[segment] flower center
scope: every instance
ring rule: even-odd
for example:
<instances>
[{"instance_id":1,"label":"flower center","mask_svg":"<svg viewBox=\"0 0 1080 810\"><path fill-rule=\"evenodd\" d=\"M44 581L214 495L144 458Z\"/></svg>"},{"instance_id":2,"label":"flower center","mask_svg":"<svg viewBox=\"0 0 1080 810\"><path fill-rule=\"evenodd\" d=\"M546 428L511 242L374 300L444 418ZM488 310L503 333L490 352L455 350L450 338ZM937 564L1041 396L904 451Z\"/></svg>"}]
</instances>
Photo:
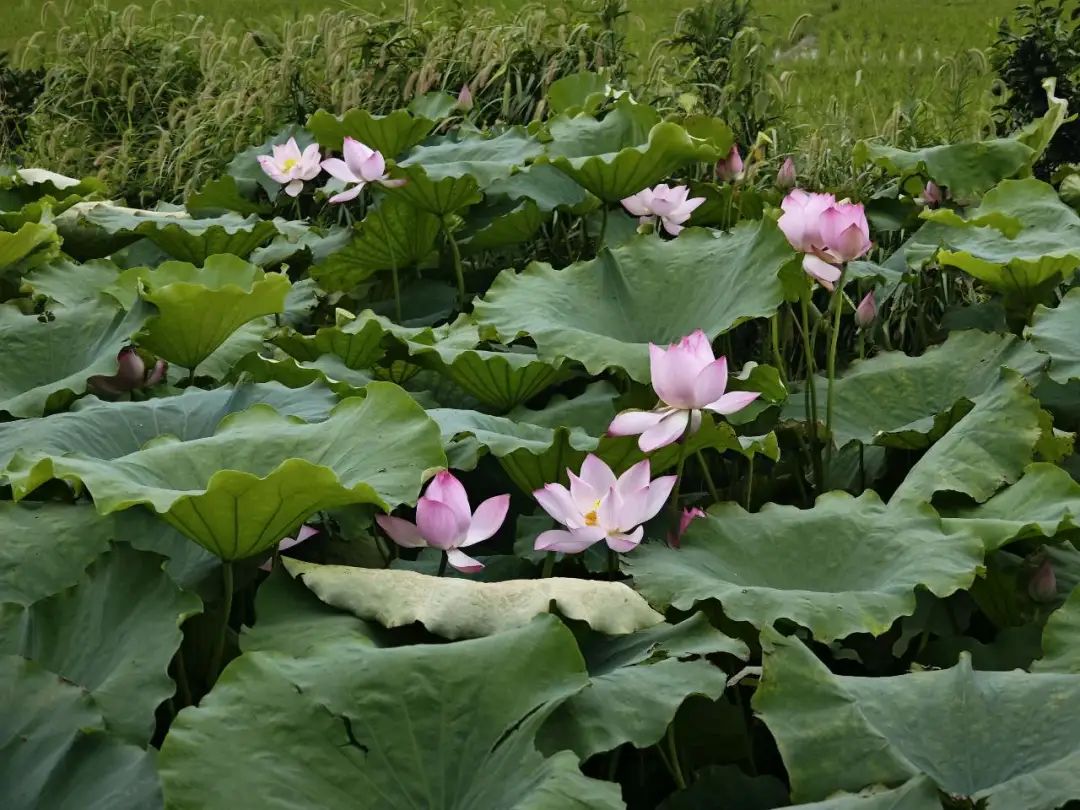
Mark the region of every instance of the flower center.
<instances>
[{"instance_id":1,"label":"flower center","mask_svg":"<svg viewBox=\"0 0 1080 810\"><path fill-rule=\"evenodd\" d=\"M297 165L298 161L293 158L288 158L283 162L282 167L284 171L289 171Z\"/></svg>"},{"instance_id":2,"label":"flower center","mask_svg":"<svg viewBox=\"0 0 1080 810\"><path fill-rule=\"evenodd\" d=\"M593 505L593 509L584 516L586 526L596 526L598 523L598 510L600 505L600 501L596 500Z\"/></svg>"}]
</instances>

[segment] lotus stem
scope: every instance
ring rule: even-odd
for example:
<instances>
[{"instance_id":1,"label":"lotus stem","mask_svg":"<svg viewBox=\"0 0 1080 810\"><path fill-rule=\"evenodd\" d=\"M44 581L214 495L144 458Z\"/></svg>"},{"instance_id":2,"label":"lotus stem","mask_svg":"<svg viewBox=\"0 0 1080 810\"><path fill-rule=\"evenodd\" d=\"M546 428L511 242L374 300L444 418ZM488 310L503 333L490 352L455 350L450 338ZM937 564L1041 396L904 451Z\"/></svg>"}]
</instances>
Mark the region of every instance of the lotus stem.
<instances>
[{"instance_id":1,"label":"lotus stem","mask_svg":"<svg viewBox=\"0 0 1080 810\"><path fill-rule=\"evenodd\" d=\"M196 366L192 366L188 371L188 375L186 379L186 385L189 387L193 386L195 382L196 372Z\"/></svg>"},{"instance_id":2,"label":"lotus stem","mask_svg":"<svg viewBox=\"0 0 1080 810\"><path fill-rule=\"evenodd\" d=\"M669 726L666 737L670 758L671 771L678 790L686 790L686 783L679 760L677 750L677 746L674 732L675 728L674 718Z\"/></svg>"},{"instance_id":3,"label":"lotus stem","mask_svg":"<svg viewBox=\"0 0 1080 810\"><path fill-rule=\"evenodd\" d=\"M617 552L609 548L608 551L608 570L614 579L618 574L620 569L619 564L619 558Z\"/></svg>"},{"instance_id":4,"label":"lotus stem","mask_svg":"<svg viewBox=\"0 0 1080 810\"><path fill-rule=\"evenodd\" d=\"M781 311L779 307L770 320L770 333L773 361L777 369L782 383L786 386L787 380L787 375L783 358L780 346L780 323Z\"/></svg>"},{"instance_id":5,"label":"lotus stem","mask_svg":"<svg viewBox=\"0 0 1080 810\"><path fill-rule=\"evenodd\" d=\"M447 567L448 559L448 554L444 550L441 554L441 558L437 574L440 578L444 576Z\"/></svg>"},{"instance_id":6,"label":"lotus stem","mask_svg":"<svg viewBox=\"0 0 1080 810\"><path fill-rule=\"evenodd\" d=\"M754 469L755 455L751 454L748 460L748 475L745 499L745 508L747 512L751 511L754 474Z\"/></svg>"},{"instance_id":7,"label":"lotus stem","mask_svg":"<svg viewBox=\"0 0 1080 810\"><path fill-rule=\"evenodd\" d=\"M462 261L459 248L452 234L444 221L443 224L443 233L450 249L454 268L458 292L459 306L463 312L467 302L467 296Z\"/></svg>"},{"instance_id":8,"label":"lotus stem","mask_svg":"<svg viewBox=\"0 0 1080 810\"><path fill-rule=\"evenodd\" d=\"M680 449L676 473L676 479L671 496L671 511L676 523L677 528L679 514L678 503L683 476L686 454L686 438L679 442Z\"/></svg>"},{"instance_id":9,"label":"lotus stem","mask_svg":"<svg viewBox=\"0 0 1080 810\"><path fill-rule=\"evenodd\" d=\"M548 551L545 557L541 574L541 578L548 578L552 576L554 565L556 560L557 552L553 551Z\"/></svg>"},{"instance_id":10,"label":"lotus stem","mask_svg":"<svg viewBox=\"0 0 1080 810\"><path fill-rule=\"evenodd\" d=\"M218 639L211 659L210 672L215 682L220 675L223 666L224 654L232 607L234 584L233 570L231 561L223 561L222 570L223 598L223 612Z\"/></svg>"},{"instance_id":11,"label":"lotus stem","mask_svg":"<svg viewBox=\"0 0 1080 810\"><path fill-rule=\"evenodd\" d=\"M834 444L832 430L834 397L835 367L844 297L843 286L845 267L841 268L841 275L836 284L836 290L833 297L833 318L827 362L826 427L828 442L825 449L825 468L827 472L831 464Z\"/></svg>"},{"instance_id":12,"label":"lotus stem","mask_svg":"<svg viewBox=\"0 0 1080 810\"><path fill-rule=\"evenodd\" d=\"M719 502L720 498L707 463L702 452L698 450L694 453L703 473L707 488L714 503Z\"/></svg>"},{"instance_id":13,"label":"lotus stem","mask_svg":"<svg viewBox=\"0 0 1080 810\"><path fill-rule=\"evenodd\" d=\"M185 706L189 706L194 704L189 682L186 671L186 665L184 659L182 644L175 656L175 674L179 695Z\"/></svg>"},{"instance_id":14,"label":"lotus stem","mask_svg":"<svg viewBox=\"0 0 1080 810\"><path fill-rule=\"evenodd\" d=\"M608 208L606 204L602 206L601 222L601 226L597 242L596 249L597 254L604 247L608 220Z\"/></svg>"},{"instance_id":15,"label":"lotus stem","mask_svg":"<svg viewBox=\"0 0 1080 810\"><path fill-rule=\"evenodd\" d=\"M395 262L391 270L395 308L395 322L400 323L402 319L402 311L399 273Z\"/></svg>"},{"instance_id":16,"label":"lotus stem","mask_svg":"<svg viewBox=\"0 0 1080 810\"><path fill-rule=\"evenodd\" d=\"M801 319L802 325L801 334L805 358L806 372L806 387L804 394L808 427L810 438L810 452L814 473L816 488L820 493L824 485L822 464L817 437L817 425L818 411L816 389L814 378L815 366L809 328L809 289L805 289L801 297Z\"/></svg>"}]
</instances>

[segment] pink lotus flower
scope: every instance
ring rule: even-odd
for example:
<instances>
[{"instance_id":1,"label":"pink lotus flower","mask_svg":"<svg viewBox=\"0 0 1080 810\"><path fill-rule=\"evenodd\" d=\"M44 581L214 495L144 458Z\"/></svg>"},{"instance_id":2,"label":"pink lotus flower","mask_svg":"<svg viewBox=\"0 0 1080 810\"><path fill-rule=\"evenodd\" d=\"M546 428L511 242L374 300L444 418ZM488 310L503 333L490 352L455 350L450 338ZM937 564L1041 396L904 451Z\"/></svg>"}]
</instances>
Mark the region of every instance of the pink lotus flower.
<instances>
[{"instance_id":1,"label":"pink lotus flower","mask_svg":"<svg viewBox=\"0 0 1080 810\"><path fill-rule=\"evenodd\" d=\"M345 137L343 147L344 159L332 158L323 161L322 166L330 175L353 186L331 197L329 201L336 204L349 201L358 196L365 185L369 183L377 183L387 187L396 187L405 184L404 179L391 180L386 173L385 159L381 153L350 137Z\"/></svg>"},{"instance_id":2,"label":"pink lotus flower","mask_svg":"<svg viewBox=\"0 0 1080 810\"><path fill-rule=\"evenodd\" d=\"M145 363L134 346L127 346L120 350L117 356L118 371L112 376L96 375L89 378L87 382L98 393L105 396L117 397L138 389L154 386L163 380L168 367L166 361L159 359L148 372Z\"/></svg>"},{"instance_id":3,"label":"pink lotus flower","mask_svg":"<svg viewBox=\"0 0 1080 810\"><path fill-rule=\"evenodd\" d=\"M873 291L871 289L861 300L856 309L855 316L855 321L859 328L866 329L870 327L874 322L877 316L877 306Z\"/></svg>"},{"instance_id":4,"label":"pink lotus flower","mask_svg":"<svg viewBox=\"0 0 1080 810\"><path fill-rule=\"evenodd\" d=\"M320 152L317 144L311 144L301 152L294 138L290 137L286 143L273 145L271 155L260 155L257 159L263 171L277 183L285 184L285 193L292 197L297 197L303 189L304 181L313 179L320 173Z\"/></svg>"},{"instance_id":5,"label":"pink lotus flower","mask_svg":"<svg viewBox=\"0 0 1080 810\"><path fill-rule=\"evenodd\" d=\"M810 193L800 189L794 189L785 198L781 206L784 212L777 223L792 246L805 254L803 261L804 270L829 290L841 276L839 265L860 257L870 250L869 228L862 205L845 201L837 202L832 194Z\"/></svg>"},{"instance_id":6,"label":"pink lotus flower","mask_svg":"<svg viewBox=\"0 0 1080 810\"><path fill-rule=\"evenodd\" d=\"M676 532L669 533L668 538L669 545L674 548L679 548L681 544L681 540L689 526L695 519L705 517L706 513L700 508L694 507L692 508L684 508L680 515L679 524Z\"/></svg>"},{"instance_id":7,"label":"pink lotus flower","mask_svg":"<svg viewBox=\"0 0 1080 810\"><path fill-rule=\"evenodd\" d=\"M792 158L788 157L783 163L777 173L776 184L778 188L785 190L793 188L797 181L797 173L795 165Z\"/></svg>"},{"instance_id":8,"label":"pink lotus flower","mask_svg":"<svg viewBox=\"0 0 1080 810\"><path fill-rule=\"evenodd\" d=\"M474 102L473 96L470 88L468 84L462 85L462 87L457 98L457 104L458 108L464 111L468 111L472 109Z\"/></svg>"},{"instance_id":9,"label":"pink lotus flower","mask_svg":"<svg viewBox=\"0 0 1080 810\"><path fill-rule=\"evenodd\" d=\"M733 145L727 157L716 164L716 174L719 179L725 182L731 182L739 180L743 176L744 165L737 146Z\"/></svg>"},{"instance_id":10,"label":"pink lotus flower","mask_svg":"<svg viewBox=\"0 0 1080 810\"><path fill-rule=\"evenodd\" d=\"M638 446L644 452L650 452L673 443L685 434L693 434L700 426L703 408L722 415L732 414L744 408L760 395L756 392L726 392L728 377L726 357L715 358L709 339L702 330L698 330L665 349L650 343L650 367L653 387L662 404L652 411L628 410L617 415L609 427L608 434L613 436L640 435Z\"/></svg>"},{"instance_id":11,"label":"pink lotus flower","mask_svg":"<svg viewBox=\"0 0 1080 810\"><path fill-rule=\"evenodd\" d=\"M579 553L602 539L613 552L628 552L640 544L644 531L641 524L655 516L661 509L674 487L676 476L665 476L650 482L650 465L648 460L641 461L617 478L609 467L595 455L589 454L582 465L580 477L567 470L570 481L569 490L561 484L551 483L533 493L546 513L567 528L542 532L535 541L535 550Z\"/></svg>"},{"instance_id":12,"label":"pink lotus flower","mask_svg":"<svg viewBox=\"0 0 1080 810\"><path fill-rule=\"evenodd\" d=\"M305 541L318 534L318 530L304 524L298 530L295 537L286 537L279 541L277 548L279 554ZM273 555L259 566L260 569L268 572L272 570L273 560Z\"/></svg>"},{"instance_id":13,"label":"pink lotus flower","mask_svg":"<svg viewBox=\"0 0 1080 810\"><path fill-rule=\"evenodd\" d=\"M686 186L670 187L666 184L660 184L651 189L645 189L629 197L622 199L621 203L628 212L638 217L641 225L652 224L659 218L664 229L671 235L677 235L683 228L683 223L689 219L693 211L705 201L704 197L688 198L689 190Z\"/></svg>"},{"instance_id":14,"label":"pink lotus flower","mask_svg":"<svg viewBox=\"0 0 1080 810\"><path fill-rule=\"evenodd\" d=\"M938 207L944 199L944 195L941 189L933 180L927 182L921 195L916 201L932 208Z\"/></svg>"},{"instance_id":15,"label":"pink lotus flower","mask_svg":"<svg viewBox=\"0 0 1080 810\"><path fill-rule=\"evenodd\" d=\"M465 489L455 476L448 471L442 471L430 482L424 495L418 500L415 524L403 519L386 515L376 515L376 521L392 540L403 547L431 547L444 551L451 566L465 573L474 573L484 568L483 564L458 550L486 540L496 533L504 521L509 507L510 495L501 495L490 498L481 503L473 513Z\"/></svg>"}]
</instances>

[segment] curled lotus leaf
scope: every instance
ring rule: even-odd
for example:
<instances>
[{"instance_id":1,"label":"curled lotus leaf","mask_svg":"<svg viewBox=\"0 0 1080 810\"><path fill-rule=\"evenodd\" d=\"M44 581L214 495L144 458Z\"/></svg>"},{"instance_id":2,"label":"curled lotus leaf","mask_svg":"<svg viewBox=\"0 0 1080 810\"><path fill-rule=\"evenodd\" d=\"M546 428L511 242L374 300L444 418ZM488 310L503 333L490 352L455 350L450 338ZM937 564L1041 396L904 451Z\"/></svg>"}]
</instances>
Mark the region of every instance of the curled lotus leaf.
<instances>
[{"instance_id":1,"label":"curled lotus leaf","mask_svg":"<svg viewBox=\"0 0 1080 810\"><path fill-rule=\"evenodd\" d=\"M436 577L401 569L372 569L307 563L289 558L285 563L290 573L300 578L322 601L389 628L420 622L431 632L450 639L469 638L493 635L529 624L536 616L551 612L552 604L561 615L586 623L596 631L612 635L631 633L660 623L664 619L626 584L553 577L543 579L482 582L462 578Z\"/></svg>"}]
</instances>

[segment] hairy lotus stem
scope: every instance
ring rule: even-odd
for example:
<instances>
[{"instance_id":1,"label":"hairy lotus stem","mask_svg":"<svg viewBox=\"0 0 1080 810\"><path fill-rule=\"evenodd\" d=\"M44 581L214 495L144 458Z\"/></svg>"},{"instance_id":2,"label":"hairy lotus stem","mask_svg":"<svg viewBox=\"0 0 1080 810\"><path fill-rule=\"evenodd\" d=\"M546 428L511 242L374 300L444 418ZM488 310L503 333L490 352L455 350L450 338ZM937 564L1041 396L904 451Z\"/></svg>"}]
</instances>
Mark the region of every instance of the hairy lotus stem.
<instances>
[{"instance_id":1,"label":"hairy lotus stem","mask_svg":"<svg viewBox=\"0 0 1080 810\"><path fill-rule=\"evenodd\" d=\"M835 367L844 297L843 288L844 275L846 266L841 268L841 275L836 284L836 290L833 295L833 318L827 362L827 376L826 431L828 438L825 453L826 458L825 468L828 472L832 459L834 442L832 433L834 397Z\"/></svg>"},{"instance_id":2,"label":"hairy lotus stem","mask_svg":"<svg viewBox=\"0 0 1080 810\"><path fill-rule=\"evenodd\" d=\"M452 260L457 284L459 308L464 311L467 301L467 296L461 256L460 251L456 242L444 220L443 225L443 233L451 252Z\"/></svg>"},{"instance_id":3,"label":"hairy lotus stem","mask_svg":"<svg viewBox=\"0 0 1080 810\"><path fill-rule=\"evenodd\" d=\"M541 574L541 578L547 578L551 577L556 559L557 552L553 551L549 551L546 555L544 561Z\"/></svg>"}]
</instances>

